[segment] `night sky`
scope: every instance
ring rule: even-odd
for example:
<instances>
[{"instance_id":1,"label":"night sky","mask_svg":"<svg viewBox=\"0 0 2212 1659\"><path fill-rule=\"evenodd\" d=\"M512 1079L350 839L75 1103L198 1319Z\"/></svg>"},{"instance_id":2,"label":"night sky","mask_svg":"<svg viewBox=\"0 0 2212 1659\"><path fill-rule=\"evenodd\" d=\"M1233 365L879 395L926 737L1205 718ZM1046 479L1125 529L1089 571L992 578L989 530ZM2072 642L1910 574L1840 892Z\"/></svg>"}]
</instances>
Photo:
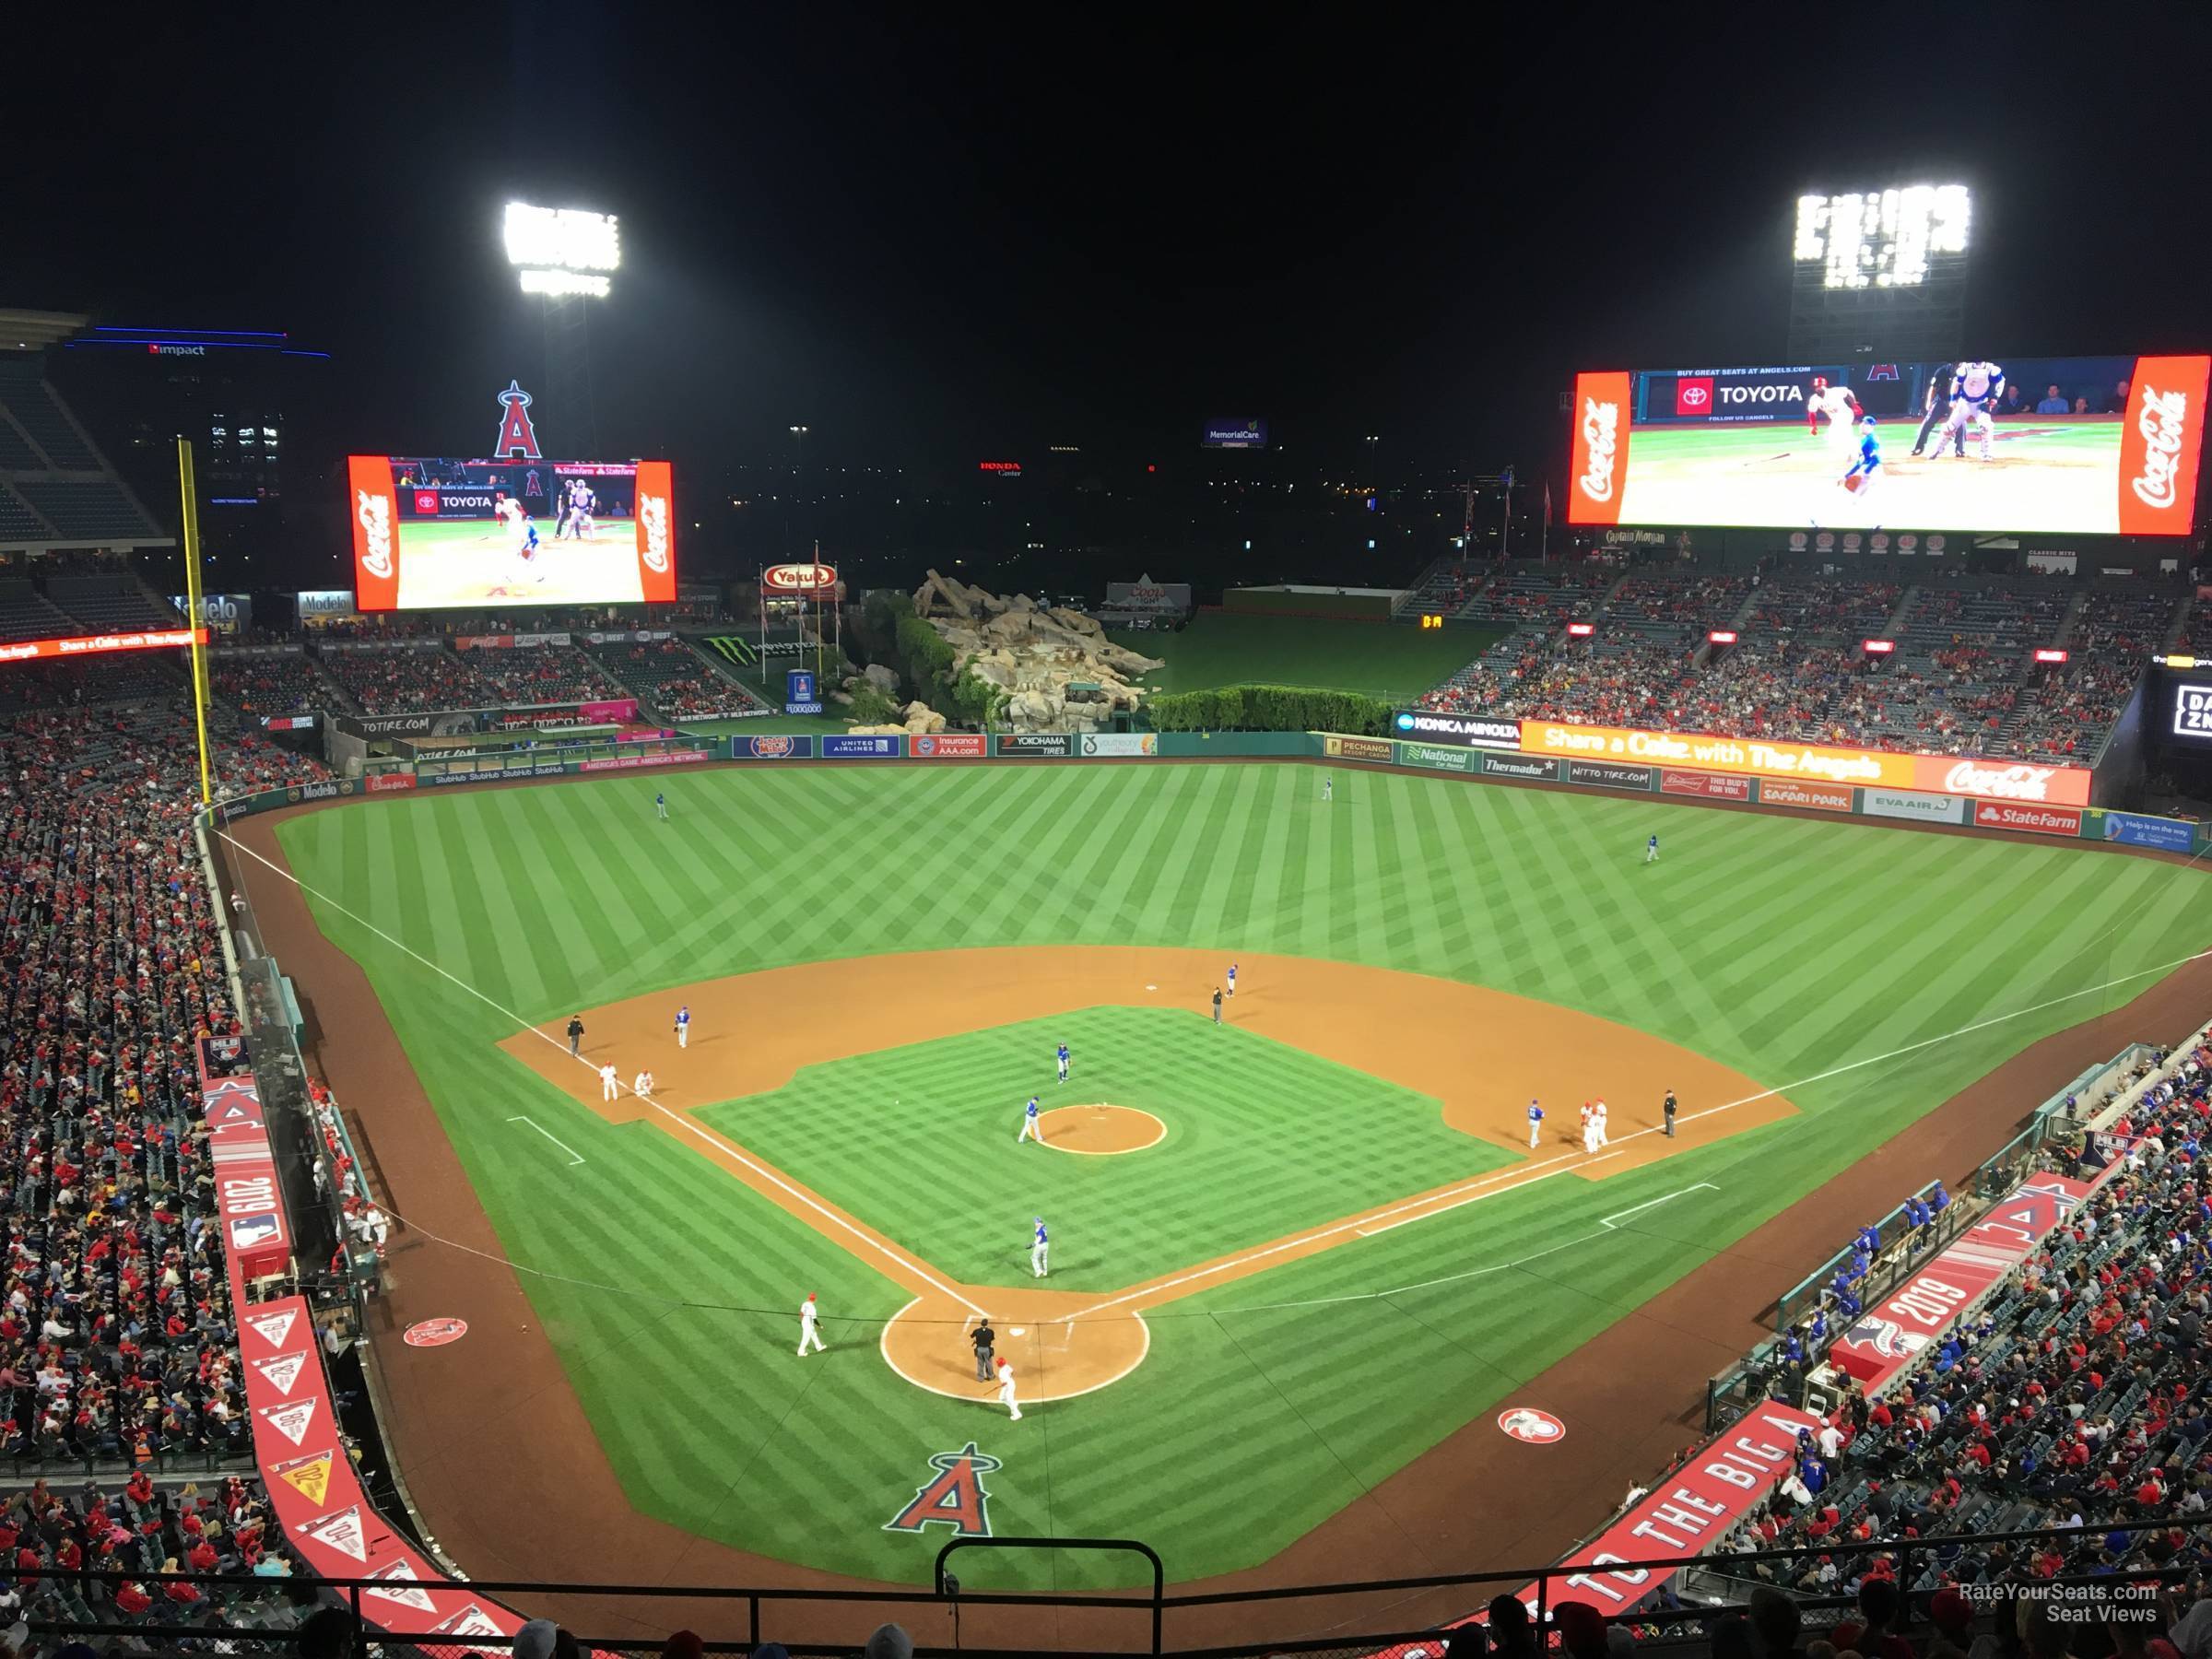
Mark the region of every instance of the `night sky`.
<instances>
[{"instance_id":1,"label":"night sky","mask_svg":"<svg viewBox=\"0 0 2212 1659\"><path fill-rule=\"evenodd\" d=\"M1521 35L1394 8L1176 8L1139 21L1101 7L878 15L843 6L615 7L562 1L500 9L195 10L178 27L79 31L19 60L7 94L0 303L83 311L128 325L278 329L334 352L335 444L379 452L482 449L497 418L489 390L536 372L539 328L498 247L498 209L510 195L619 213L628 262L592 325L602 450L704 463L775 457L794 420L824 463L954 466L1067 442L1125 458L1193 449L1204 416L1263 415L1287 448L1325 463L1373 430L1403 467L1541 468L1564 442L1557 397L1572 368L1779 359L1785 317L1790 204L1802 188L1963 177L1979 194L1971 318L1991 353L2205 347L2207 326L2204 7L1759 6L1749 28L1701 8L1650 8L1633 27L1595 7L1530 8L1561 22Z\"/></svg>"}]
</instances>

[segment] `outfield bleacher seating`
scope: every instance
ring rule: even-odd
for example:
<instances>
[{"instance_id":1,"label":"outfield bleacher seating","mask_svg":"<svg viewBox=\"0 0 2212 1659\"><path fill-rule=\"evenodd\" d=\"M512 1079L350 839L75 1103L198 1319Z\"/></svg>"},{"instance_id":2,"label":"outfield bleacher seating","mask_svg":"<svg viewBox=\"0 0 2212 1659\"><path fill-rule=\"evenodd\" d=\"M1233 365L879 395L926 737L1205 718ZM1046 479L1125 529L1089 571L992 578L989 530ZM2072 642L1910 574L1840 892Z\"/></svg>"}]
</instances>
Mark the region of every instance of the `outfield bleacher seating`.
<instances>
[{"instance_id":1,"label":"outfield bleacher seating","mask_svg":"<svg viewBox=\"0 0 2212 1659\"><path fill-rule=\"evenodd\" d=\"M12 353L0 353L0 403L46 459L41 465L65 470L100 471L100 462L79 435L44 382L41 358Z\"/></svg>"},{"instance_id":2,"label":"outfield bleacher seating","mask_svg":"<svg viewBox=\"0 0 2212 1659\"><path fill-rule=\"evenodd\" d=\"M60 481L18 477L11 488L52 526L56 540L155 540L160 534L114 481L106 478Z\"/></svg>"}]
</instances>

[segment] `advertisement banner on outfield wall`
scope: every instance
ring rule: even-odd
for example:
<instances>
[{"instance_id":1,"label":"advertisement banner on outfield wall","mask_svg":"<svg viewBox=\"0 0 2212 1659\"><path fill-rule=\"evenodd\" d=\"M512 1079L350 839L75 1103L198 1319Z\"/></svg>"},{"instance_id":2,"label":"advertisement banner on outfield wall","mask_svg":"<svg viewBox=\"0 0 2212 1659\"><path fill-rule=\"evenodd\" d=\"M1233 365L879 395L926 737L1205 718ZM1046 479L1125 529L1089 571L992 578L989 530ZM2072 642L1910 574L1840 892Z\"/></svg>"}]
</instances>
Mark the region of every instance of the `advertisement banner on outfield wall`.
<instances>
[{"instance_id":1,"label":"advertisement banner on outfield wall","mask_svg":"<svg viewBox=\"0 0 2212 1659\"><path fill-rule=\"evenodd\" d=\"M410 772L382 772L369 775L363 781L365 791L371 794L391 793L412 790L417 786L417 776Z\"/></svg>"},{"instance_id":2,"label":"advertisement banner on outfield wall","mask_svg":"<svg viewBox=\"0 0 2212 1659\"><path fill-rule=\"evenodd\" d=\"M1388 764L1394 759L1394 745L1388 740L1324 734L1324 755L1328 758Z\"/></svg>"},{"instance_id":3,"label":"advertisement banner on outfield wall","mask_svg":"<svg viewBox=\"0 0 2212 1659\"><path fill-rule=\"evenodd\" d=\"M1863 809L1867 815L1904 820L1936 823L1960 824L1965 821L1966 800L1958 796L1908 793L1871 788L1864 792Z\"/></svg>"},{"instance_id":4,"label":"advertisement banner on outfield wall","mask_svg":"<svg viewBox=\"0 0 2212 1659\"><path fill-rule=\"evenodd\" d=\"M1079 751L1083 757L1154 757L1159 753L1157 734L1088 734L1080 737Z\"/></svg>"},{"instance_id":5,"label":"advertisement banner on outfield wall","mask_svg":"<svg viewBox=\"0 0 2212 1659\"><path fill-rule=\"evenodd\" d=\"M433 787L564 775L571 768L557 759L535 761L521 761L497 767L483 767L471 771L426 772L419 780L423 784Z\"/></svg>"},{"instance_id":6,"label":"advertisement banner on outfield wall","mask_svg":"<svg viewBox=\"0 0 2212 1659\"><path fill-rule=\"evenodd\" d=\"M1521 723L1516 720L1459 715L1416 710L1397 712L1393 718L1393 729L1403 738L1515 752L1521 748Z\"/></svg>"},{"instance_id":7,"label":"advertisement banner on outfield wall","mask_svg":"<svg viewBox=\"0 0 2212 1659\"><path fill-rule=\"evenodd\" d=\"M993 738L993 753L999 757L1020 758L1067 758L1074 754L1074 738L1072 735L1057 734L1001 734Z\"/></svg>"},{"instance_id":8,"label":"advertisement banner on outfield wall","mask_svg":"<svg viewBox=\"0 0 2212 1659\"><path fill-rule=\"evenodd\" d=\"M1506 778L1518 781L1553 782L1559 782L1559 763L1553 760L1514 756L1502 756L1486 752L1480 756L1480 770L1483 776Z\"/></svg>"},{"instance_id":9,"label":"advertisement banner on outfield wall","mask_svg":"<svg viewBox=\"0 0 2212 1659\"><path fill-rule=\"evenodd\" d=\"M868 759L899 758L903 754L904 737L894 735L821 735L819 752L822 759Z\"/></svg>"},{"instance_id":10,"label":"advertisement banner on outfield wall","mask_svg":"<svg viewBox=\"0 0 2212 1659\"><path fill-rule=\"evenodd\" d=\"M1649 792L1653 784L1653 767L1569 759L1565 764L1564 781L1570 784Z\"/></svg>"},{"instance_id":11,"label":"advertisement banner on outfield wall","mask_svg":"<svg viewBox=\"0 0 2212 1659\"><path fill-rule=\"evenodd\" d=\"M1664 794L1742 801L1749 801L1751 793L1751 779L1740 776L1663 769L1660 773L1660 791Z\"/></svg>"},{"instance_id":12,"label":"advertisement banner on outfield wall","mask_svg":"<svg viewBox=\"0 0 2212 1659\"><path fill-rule=\"evenodd\" d=\"M2078 810L2018 805L2003 802L1977 802L1974 806L1972 821L1976 827L1987 830L2017 830L2064 836L2079 836L2083 814Z\"/></svg>"},{"instance_id":13,"label":"advertisement banner on outfield wall","mask_svg":"<svg viewBox=\"0 0 2212 1659\"><path fill-rule=\"evenodd\" d=\"M1523 720L1520 748L1526 753L1673 765L1689 769L1804 782L1812 781L2045 804L2087 805L2091 773L2087 769L2035 766L1947 757L1920 757L1871 748L1853 748Z\"/></svg>"},{"instance_id":14,"label":"advertisement banner on outfield wall","mask_svg":"<svg viewBox=\"0 0 2212 1659\"><path fill-rule=\"evenodd\" d=\"M985 758L987 751L987 739L981 734L949 734L916 735L909 738L910 754L916 759L951 759Z\"/></svg>"},{"instance_id":15,"label":"advertisement banner on outfield wall","mask_svg":"<svg viewBox=\"0 0 2212 1659\"><path fill-rule=\"evenodd\" d=\"M812 758L813 751L811 735L734 735L731 740L732 759L772 760Z\"/></svg>"},{"instance_id":16,"label":"advertisement banner on outfield wall","mask_svg":"<svg viewBox=\"0 0 2212 1659\"><path fill-rule=\"evenodd\" d=\"M685 748L583 759L578 763L578 771L585 772L651 768L705 761L712 758L708 750L701 748Z\"/></svg>"},{"instance_id":17,"label":"advertisement banner on outfield wall","mask_svg":"<svg viewBox=\"0 0 2212 1659\"><path fill-rule=\"evenodd\" d=\"M1821 783L1800 782L1780 779L1760 778L1758 782L1758 801L1764 806L1847 813L1853 812L1854 792L1851 787Z\"/></svg>"},{"instance_id":18,"label":"advertisement banner on outfield wall","mask_svg":"<svg viewBox=\"0 0 2212 1659\"><path fill-rule=\"evenodd\" d=\"M1403 743L1398 746L1400 761L1407 765L1457 772L1470 772L1476 770L1476 756L1473 751L1463 748L1445 748L1419 743Z\"/></svg>"},{"instance_id":19,"label":"advertisement banner on outfield wall","mask_svg":"<svg viewBox=\"0 0 2212 1659\"><path fill-rule=\"evenodd\" d=\"M2091 1193L2091 1183L2068 1177L2041 1174L2012 1194L1889 1297L1859 1319L1830 1352L1835 1366L1858 1379L1870 1395L1877 1394L1921 1352L1971 1310Z\"/></svg>"},{"instance_id":20,"label":"advertisement banner on outfield wall","mask_svg":"<svg viewBox=\"0 0 2212 1659\"><path fill-rule=\"evenodd\" d=\"M2121 812L2107 811L2089 814L2089 834L2105 841L2185 853L2192 851L2196 825L2181 820Z\"/></svg>"}]
</instances>

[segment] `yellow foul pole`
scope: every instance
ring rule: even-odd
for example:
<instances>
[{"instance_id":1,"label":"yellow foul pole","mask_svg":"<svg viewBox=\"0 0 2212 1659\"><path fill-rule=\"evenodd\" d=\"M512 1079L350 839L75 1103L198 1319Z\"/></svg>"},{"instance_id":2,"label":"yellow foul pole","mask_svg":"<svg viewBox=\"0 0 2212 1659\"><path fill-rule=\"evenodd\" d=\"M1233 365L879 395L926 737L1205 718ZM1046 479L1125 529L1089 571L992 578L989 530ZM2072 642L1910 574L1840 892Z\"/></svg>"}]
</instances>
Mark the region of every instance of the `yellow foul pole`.
<instances>
[{"instance_id":1,"label":"yellow foul pole","mask_svg":"<svg viewBox=\"0 0 2212 1659\"><path fill-rule=\"evenodd\" d=\"M185 579L188 606L186 620L191 641L190 654L203 806L211 803L211 782L206 725L207 683L205 653L201 639L201 619L205 615L200 568L199 533L193 452L189 439L177 438Z\"/></svg>"}]
</instances>

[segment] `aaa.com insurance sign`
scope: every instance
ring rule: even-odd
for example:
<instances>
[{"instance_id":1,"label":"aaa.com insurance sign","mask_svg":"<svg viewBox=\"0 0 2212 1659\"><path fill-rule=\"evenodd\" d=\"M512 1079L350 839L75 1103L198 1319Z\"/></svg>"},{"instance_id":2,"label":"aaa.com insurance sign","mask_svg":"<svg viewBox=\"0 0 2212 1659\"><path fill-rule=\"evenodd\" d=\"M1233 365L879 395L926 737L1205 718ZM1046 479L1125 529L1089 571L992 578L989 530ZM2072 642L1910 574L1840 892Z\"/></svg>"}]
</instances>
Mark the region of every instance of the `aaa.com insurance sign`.
<instances>
[{"instance_id":1,"label":"aaa.com insurance sign","mask_svg":"<svg viewBox=\"0 0 2212 1659\"><path fill-rule=\"evenodd\" d=\"M1731 738L1691 733L1601 727L1524 720L1521 724L1521 752L1571 759L1638 762L1794 782L1880 787L2037 806L2087 806L2091 772L2078 768L2036 766L1969 758L1917 756L1871 748L1848 748L1781 741Z\"/></svg>"}]
</instances>

